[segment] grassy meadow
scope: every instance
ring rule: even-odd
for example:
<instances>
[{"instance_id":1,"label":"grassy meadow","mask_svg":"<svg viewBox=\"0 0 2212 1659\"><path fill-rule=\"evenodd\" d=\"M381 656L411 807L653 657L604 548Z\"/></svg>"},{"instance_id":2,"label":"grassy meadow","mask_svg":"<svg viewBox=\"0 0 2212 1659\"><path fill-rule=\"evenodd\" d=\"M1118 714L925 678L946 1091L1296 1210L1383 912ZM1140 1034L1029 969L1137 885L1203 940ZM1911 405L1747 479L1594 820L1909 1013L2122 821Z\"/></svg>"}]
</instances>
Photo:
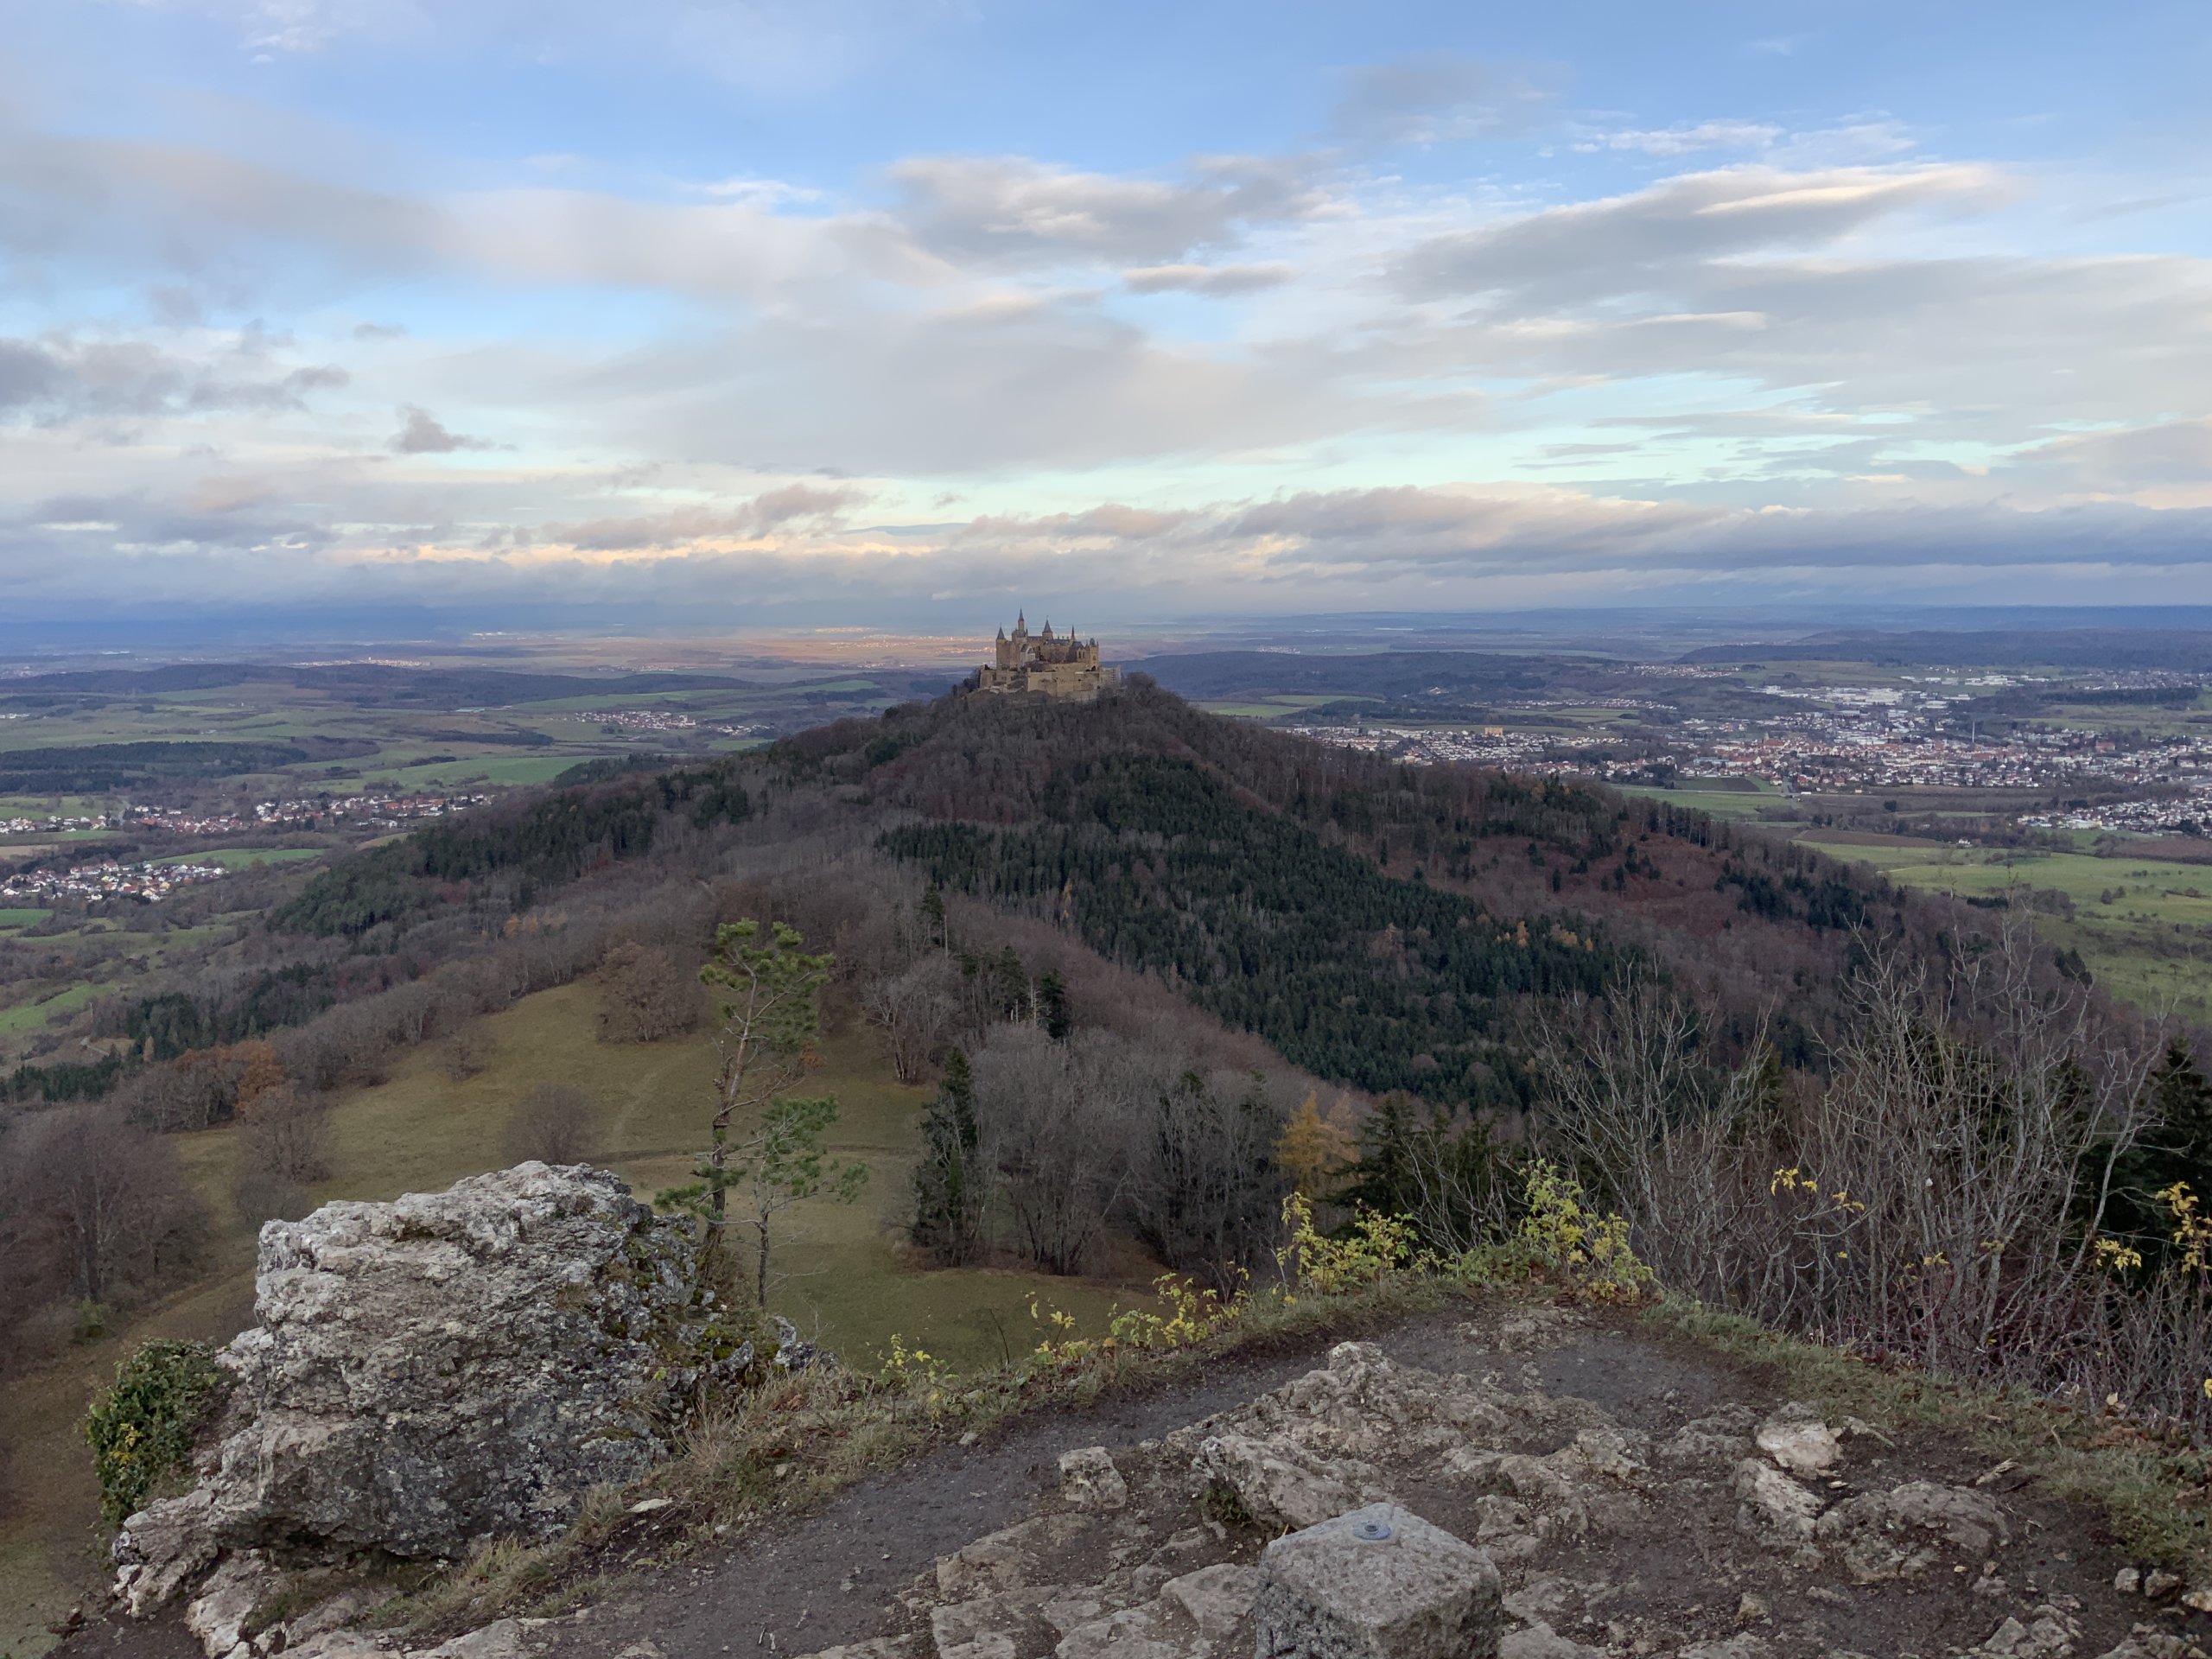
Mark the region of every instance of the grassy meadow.
<instances>
[{"instance_id":1,"label":"grassy meadow","mask_svg":"<svg viewBox=\"0 0 2212 1659\"><path fill-rule=\"evenodd\" d=\"M323 856L330 849L318 846L275 849L226 848L169 855L150 861L158 865L185 863L217 865L229 870L250 868L258 865L295 862Z\"/></svg>"},{"instance_id":2,"label":"grassy meadow","mask_svg":"<svg viewBox=\"0 0 2212 1659\"><path fill-rule=\"evenodd\" d=\"M1756 818L1764 810L1785 806L1788 798L1778 789L1763 780L1750 780L1755 787L1738 789L1684 787L1669 789L1655 785L1616 784L1611 786L1631 798L1654 798L1690 810L1702 811L1717 817Z\"/></svg>"},{"instance_id":3,"label":"grassy meadow","mask_svg":"<svg viewBox=\"0 0 2212 1659\"><path fill-rule=\"evenodd\" d=\"M610 1046L595 1040L596 988L582 982L533 995L471 1027L490 1046L486 1069L458 1083L447 1075L442 1043L401 1054L387 1083L345 1094L332 1107L334 1178L314 1191L313 1199L386 1199L505 1165L502 1138L516 1103L534 1084L553 1080L584 1089L597 1106L598 1163L622 1176L643 1198L683 1180L702 1141L714 1055L704 1033L649 1046ZM874 1030L850 1020L834 1021L810 1088L836 1096L842 1111L830 1141L837 1154L866 1162L872 1178L857 1204L806 1203L786 1213L771 1304L809 1334L868 1366L894 1333L961 1367L982 1365L1034 1345L1032 1300L1068 1311L1087 1332L1101 1330L1111 1307L1147 1302L1151 1264L1129 1258L1108 1279L1078 1281L1011 1269L922 1270L909 1259L900 1239L919 1117L932 1090L894 1083ZM59 1362L7 1385L11 1412L1 1431L0 1655L27 1656L48 1645L43 1624L95 1592L105 1566L90 1461L77 1429L87 1399L132 1345L152 1336L224 1341L251 1321L254 1236L229 1201L238 1138L227 1127L176 1138L182 1163L216 1222L203 1270L194 1280L100 1336L71 1344Z\"/></svg>"},{"instance_id":4,"label":"grassy meadow","mask_svg":"<svg viewBox=\"0 0 2212 1659\"><path fill-rule=\"evenodd\" d=\"M2077 950L2101 986L2145 1012L2212 1023L2212 868L2154 859L2005 849L1964 848L1923 839L1815 831L1798 838L1840 859L1872 864L1901 884L1965 898L1990 899L2018 887L2065 894L2073 903L2073 915L2038 915L2037 930L2054 947Z\"/></svg>"}]
</instances>

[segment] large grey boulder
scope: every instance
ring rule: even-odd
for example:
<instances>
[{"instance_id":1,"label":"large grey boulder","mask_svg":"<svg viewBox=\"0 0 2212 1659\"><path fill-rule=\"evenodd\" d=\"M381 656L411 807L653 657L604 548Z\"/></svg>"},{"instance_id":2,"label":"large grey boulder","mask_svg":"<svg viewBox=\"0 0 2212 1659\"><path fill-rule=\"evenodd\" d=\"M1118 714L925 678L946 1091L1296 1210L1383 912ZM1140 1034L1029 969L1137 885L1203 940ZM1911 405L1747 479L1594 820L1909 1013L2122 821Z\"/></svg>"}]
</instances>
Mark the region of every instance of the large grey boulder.
<instances>
[{"instance_id":1,"label":"large grey boulder","mask_svg":"<svg viewBox=\"0 0 2212 1659\"><path fill-rule=\"evenodd\" d=\"M1737 1522L1738 1529L1762 1545L1775 1549L1796 1549L1811 1542L1824 1504L1813 1492L1766 1464L1746 1459L1738 1464L1732 1488L1738 1503Z\"/></svg>"},{"instance_id":2,"label":"large grey boulder","mask_svg":"<svg viewBox=\"0 0 2212 1659\"><path fill-rule=\"evenodd\" d=\"M696 1281L693 1243L683 1225L655 1215L605 1172L531 1163L388 1203L334 1203L296 1223L269 1223L259 1237L255 1323L217 1357L232 1386L200 1454L197 1489L131 1516L116 1541L119 1593L136 1611L149 1611L222 1553L263 1548L287 1556L331 1557L364 1549L415 1558L453 1558L486 1535L545 1535L569 1521L589 1487L636 1478L663 1454L683 1400L704 1377L747 1364Z\"/></svg>"},{"instance_id":3,"label":"large grey boulder","mask_svg":"<svg viewBox=\"0 0 2212 1659\"><path fill-rule=\"evenodd\" d=\"M1499 1573L1487 1554L1396 1505L1372 1504L1272 1541L1262 1554L1256 1607L1256 1659L1485 1659L1497 1652L1501 1619Z\"/></svg>"},{"instance_id":4,"label":"large grey boulder","mask_svg":"<svg viewBox=\"0 0 2212 1659\"><path fill-rule=\"evenodd\" d=\"M1900 1484L1886 1493L1871 1493L1851 1498L1820 1517L1816 1531L1822 1545L1840 1545L1846 1570L1855 1583L1865 1584L1921 1578L1933 1567L1945 1545L1969 1560L1985 1559L1997 1543L2009 1541L2009 1528L1996 1502L1984 1491L1917 1480Z\"/></svg>"},{"instance_id":5,"label":"large grey boulder","mask_svg":"<svg viewBox=\"0 0 2212 1659\"><path fill-rule=\"evenodd\" d=\"M1356 1492L1292 1442L1226 1433L1205 1439L1193 1459L1192 1471L1198 1493L1217 1492L1230 1495L1254 1524L1268 1530L1309 1527L1354 1506L1358 1501Z\"/></svg>"}]
</instances>

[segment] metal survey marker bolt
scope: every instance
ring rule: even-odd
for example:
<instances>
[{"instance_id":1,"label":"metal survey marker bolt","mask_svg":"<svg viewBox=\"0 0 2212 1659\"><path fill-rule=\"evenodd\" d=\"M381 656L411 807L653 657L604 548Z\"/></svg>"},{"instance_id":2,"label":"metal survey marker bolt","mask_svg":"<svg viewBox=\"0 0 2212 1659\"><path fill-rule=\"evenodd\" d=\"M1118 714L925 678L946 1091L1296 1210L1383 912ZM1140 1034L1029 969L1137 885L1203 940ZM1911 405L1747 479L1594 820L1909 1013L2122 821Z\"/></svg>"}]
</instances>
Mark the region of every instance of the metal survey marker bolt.
<instances>
[{"instance_id":1,"label":"metal survey marker bolt","mask_svg":"<svg viewBox=\"0 0 2212 1659\"><path fill-rule=\"evenodd\" d=\"M1401 1507L1376 1503L1271 1541L1262 1553L1255 1610L1255 1659L1495 1659L1502 1614L1499 1574L1488 1555ZM1389 1549L1365 1548L1387 1541Z\"/></svg>"}]
</instances>

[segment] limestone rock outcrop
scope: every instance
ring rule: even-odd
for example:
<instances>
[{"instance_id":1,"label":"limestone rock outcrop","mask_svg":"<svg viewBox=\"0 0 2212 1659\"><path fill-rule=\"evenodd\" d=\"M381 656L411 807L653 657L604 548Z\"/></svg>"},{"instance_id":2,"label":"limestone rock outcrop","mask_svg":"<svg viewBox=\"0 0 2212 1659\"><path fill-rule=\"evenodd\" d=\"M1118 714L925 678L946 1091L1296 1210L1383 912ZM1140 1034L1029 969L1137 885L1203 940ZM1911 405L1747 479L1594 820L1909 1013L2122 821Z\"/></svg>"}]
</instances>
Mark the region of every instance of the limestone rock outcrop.
<instances>
[{"instance_id":1,"label":"limestone rock outcrop","mask_svg":"<svg viewBox=\"0 0 2212 1659\"><path fill-rule=\"evenodd\" d=\"M255 1324L217 1356L230 1385L226 1402L200 1449L198 1486L130 1517L115 1543L118 1592L133 1611L149 1611L225 1554L256 1549L311 1560L366 1549L415 1558L453 1558L486 1535L545 1535L567 1522L590 1486L634 1479L663 1453L679 1406L702 1380L750 1364L695 1282L693 1244L683 1226L655 1215L605 1172L530 1163L388 1203L331 1203L299 1222L268 1224L259 1237Z\"/></svg>"}]
</instances>

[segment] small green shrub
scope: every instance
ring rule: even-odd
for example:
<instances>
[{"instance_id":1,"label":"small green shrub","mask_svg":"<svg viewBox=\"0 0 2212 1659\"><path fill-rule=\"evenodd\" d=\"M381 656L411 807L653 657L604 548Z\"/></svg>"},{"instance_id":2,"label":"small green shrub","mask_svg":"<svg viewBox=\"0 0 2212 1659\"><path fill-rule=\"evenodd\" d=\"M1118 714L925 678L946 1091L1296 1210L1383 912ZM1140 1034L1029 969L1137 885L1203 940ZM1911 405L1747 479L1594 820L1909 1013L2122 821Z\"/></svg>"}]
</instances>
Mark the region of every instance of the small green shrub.
<instances>
[{"instance_id":1,"label":"small green shrub","mask_svg":"<svg viewBox=\"0 0 2212 1659\"><path fill-rule=\"evenodd\" d=\"M150 1341L141 1345L118 1364L114 1385L94 1398L84 1424L101 1491L103 1517L111 1528L118 1528L150 1497L162 1483L188 1468L194 1433L219 1402L223 1380L207 1344L181 1341Z\"/></svg>"},{"instance_id":2,"label":"small green shrub","mask_svg":"<svg viewBox=\"0 0 2212 1659\"><path fill-rule=\"evenodd\" d=\"M1233 1530L1261 1531L1258 1522L1233 1489L1221 1483L1209 1483L1201 1492L1198 1502L1201 1513L1207 1518Z\"/></svg>"}]
</instances>

